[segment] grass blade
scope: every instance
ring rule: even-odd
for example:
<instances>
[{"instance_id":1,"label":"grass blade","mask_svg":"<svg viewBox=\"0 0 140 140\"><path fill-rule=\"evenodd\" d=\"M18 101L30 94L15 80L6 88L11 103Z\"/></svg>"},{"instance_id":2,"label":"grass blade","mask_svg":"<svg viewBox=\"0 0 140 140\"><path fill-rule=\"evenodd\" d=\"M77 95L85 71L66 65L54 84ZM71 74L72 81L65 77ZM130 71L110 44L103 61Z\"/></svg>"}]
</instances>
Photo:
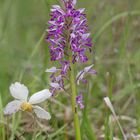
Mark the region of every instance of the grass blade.
<instances>
[{"instance_id":1,"label":"grass blade","mask_svg":"<svg viewBox=\"0 0 140 140\"><path fill-rule=\"evenodd\" d=\"M123 130L123 128L122 128L120 123L118 119L112 104L109 98L107 97L105 97L104 100L107 106L111 111L115 119L116 120L122 134L124 138L124 140L127 140L127 138Z\"/></svg>"},{"instance_id":2,"label":"grass blade","mask_svg":"<svg viewBox=\"0 0 140 140\"><path fill-rule=\"evenodd\" d=\"M100 29L96 34L94 38L95 43L96 41L99 37L104 31L106 29L115 21L121 19L123 17L129 16L140 15L140 11L129 11L125 12L118 14L106 22Z\"/></svg>"}]
</instances>

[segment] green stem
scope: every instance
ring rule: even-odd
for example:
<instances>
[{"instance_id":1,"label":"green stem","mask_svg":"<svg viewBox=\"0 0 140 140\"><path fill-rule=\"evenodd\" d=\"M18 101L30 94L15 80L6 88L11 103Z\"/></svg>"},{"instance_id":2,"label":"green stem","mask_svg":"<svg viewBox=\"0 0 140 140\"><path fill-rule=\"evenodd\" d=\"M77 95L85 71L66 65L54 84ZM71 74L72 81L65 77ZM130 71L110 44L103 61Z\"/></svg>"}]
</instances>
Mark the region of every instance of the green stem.
<instances>
[{"instance_id":1,"label":"green stem","mask_svg":"<svg viewBox=\"0 0 140 140\"><path fill-rule=\"evenodd\" d=\"M81 140L80 127L78 114L77 110L76 99L77 92L75 82L74 65L72 62L72 56L69 57L70 63L70 67L71 69L70 74L70 78L71 92L71 98L72 110L74 118L74 123L76 138L76 140Z\"/></svg>"}]
</instances>

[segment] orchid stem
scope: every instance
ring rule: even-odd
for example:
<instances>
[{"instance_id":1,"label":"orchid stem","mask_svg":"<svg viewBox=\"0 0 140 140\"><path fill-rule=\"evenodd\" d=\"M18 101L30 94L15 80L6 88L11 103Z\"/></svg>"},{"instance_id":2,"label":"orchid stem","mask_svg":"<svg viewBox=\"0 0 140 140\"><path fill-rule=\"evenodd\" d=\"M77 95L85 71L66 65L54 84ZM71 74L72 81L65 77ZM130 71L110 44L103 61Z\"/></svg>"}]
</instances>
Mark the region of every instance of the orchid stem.
<instances>
[{"instance_id":1,"label":"orchid stem","mask_svg":"<svg viewBox=\"0 0 140 140\"><path fill-rule=\"evenodd\" d=\"M74 76L75 78L74 69L74 64L72 62L72 56L69 57L70 63L70 69L71 67L70 74L70 78L71 92L71 98L72 110L74 117L74 123L76 138L76 140L81 140L80 127L78 114L77 110L76 99L77 91L75 83L75 79Z\"/></svg>"}]
</instances>

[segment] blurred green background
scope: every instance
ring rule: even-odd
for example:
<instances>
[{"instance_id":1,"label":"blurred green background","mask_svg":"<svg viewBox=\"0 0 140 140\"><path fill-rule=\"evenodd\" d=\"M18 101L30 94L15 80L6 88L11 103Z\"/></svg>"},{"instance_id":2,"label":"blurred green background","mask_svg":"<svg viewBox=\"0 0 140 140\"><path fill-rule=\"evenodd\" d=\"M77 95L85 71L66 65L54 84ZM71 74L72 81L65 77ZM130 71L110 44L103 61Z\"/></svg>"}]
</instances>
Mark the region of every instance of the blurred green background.
<instances>
[{"instance_id":1,"label":"blurred green background","mask_svg":"<svg viewBox=\"0 0 140 140\"><path fill-rule=\"evenodd\" d=\"M79 0L77 6L78 8L85 7L88 20L88 24L90 29L94 44L93 50L92 54L89 54L90 60L89 64L95 63L95 69L99 72L97 76L90 77L90 83L88 89L88 101L85 101L87 108L87 117L92 129L94 129L97 139L103 134L107 135L111 135L108 127L106 124L106 120L108 123L108 117L110 113L105 109L103 99L104 96L109 96L112 100L116 112L120 115L129 117L131 120L120 120L126 133L130 133L139 134L140 132L140 78L140 0L100 0ZM39 42L47 27L47 22L49 19L50 8L52 4L59 4L60 0L0 0L0 93L4 107L11 99L9 92L9 86L12 82L21 81L30 88L31 93L36 91L45 87L49 87L49 76L44 73L45 69L54 65L49 58L48 44L44 41ZM88 139L90 140L94 139L92 135L92 131L86 133L84 129L83 130L84 140ZM112 133L121 139L121 135L116 126L114 131ZM63 124L55 118L57 123L58 124L53 126L56 131ZM54 110L51 108L53 114L62 112L62 109ZM62 134L58 134L61 136L55 138L56 140L63 139ZM79 69L77 71L81 70L85 66L79 65ZM59 102L64 100L63 97L58 97ZM63 101L64 105L67 106L67 102ZM26 139L30 138L25 135ZM51 124L55 124L52 120ZM43 140L43 135L41 134Z\"/></svg>"}]
</instances>

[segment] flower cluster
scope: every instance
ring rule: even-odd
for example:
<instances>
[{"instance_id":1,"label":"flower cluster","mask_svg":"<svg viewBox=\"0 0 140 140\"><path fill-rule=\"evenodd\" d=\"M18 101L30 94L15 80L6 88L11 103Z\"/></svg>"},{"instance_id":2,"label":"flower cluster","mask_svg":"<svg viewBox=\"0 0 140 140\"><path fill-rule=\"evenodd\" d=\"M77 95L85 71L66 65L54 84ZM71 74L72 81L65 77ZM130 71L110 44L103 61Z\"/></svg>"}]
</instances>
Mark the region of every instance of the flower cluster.
<instances>
[{"instance_id":1,"label":"flower cluster","mask_svg":"<svg viewBox=\"0 0 140 140\"><path fill-rule=\"evenodd\" d=\"M52 82L51 85L51 91L54 92L59 89L64 89L64 82L63 80L66 76L70 67L70 63L81 62L87 62L88 60L86 53L89 50L91 52L92 43L91 41L90 34L88 31L87 21L86 16L84 12L84 8L79 9L75 9L76 1L77 0L63 0L64 5L62 9L59 5L53 5L51 11L51 15L50 13L51 18L48 23L49 24L49 28L47 30L48 34L46 39L49 44L50 44L49 49L50 47L51 60L53 61L57 61L60 63L60 67L61 68L57 69L54 67L50 69L47 69L46 72L50 72L52 73L51 78L50 76ZM70 54L72 57L71 62L68 58Z\"/></svg>"},{"instance_id":2,"label":"flower cluster","mask_svg":"<svg viewBox=\"0 0 140 140\"><path fill-rule=\"evenodd\" d=\"M46 39L51 45L50 46L51 60L54 61L58 60L62 61L64 58L65 54L68 55L68 51L71 50L73 57L72 63L73 62L79 61L86 62L88 59L85 53L86 53L87 48L89 50L91 50L92 45L91 38L89 38L90 34L89 32L88 34L88 29L86 16L84 13L85 8L76 10L74 7L76 3L76 1L72 0L63 0L64 2L64 8L62 8L58 5L53 5L51 11L51 18L49 22L48 21L49 24L48 35Z\"/></svg>"}]
</instances>

